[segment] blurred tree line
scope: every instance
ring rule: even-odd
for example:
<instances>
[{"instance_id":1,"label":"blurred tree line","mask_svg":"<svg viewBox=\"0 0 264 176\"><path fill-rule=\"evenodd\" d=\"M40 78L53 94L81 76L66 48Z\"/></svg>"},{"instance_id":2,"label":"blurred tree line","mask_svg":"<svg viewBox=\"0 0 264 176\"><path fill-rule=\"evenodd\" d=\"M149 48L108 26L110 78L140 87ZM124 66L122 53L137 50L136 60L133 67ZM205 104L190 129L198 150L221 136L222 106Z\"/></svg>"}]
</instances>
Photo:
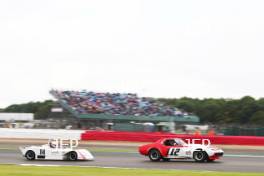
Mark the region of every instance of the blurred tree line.
<instances>
[{"instance_id":1,"label":"blurred tree line","mask_svg":"<svg viewBox=\"0 0 264 176\"><path fill-rule=\"evenodd\" d=\"M239 124L248 125L246 124L255 125L264 125L264 98L259 99L257 100L249 96L246 96L240 99L215 99L211 98L207 99L197 99L185 97L177 99L157 99L162 103L182 109L187 112L192 113L198 115L203 123L224 124ZM9 106L5 109L1 109L2 112L17 112L34 113L36 119L43 119L48 118L51 112L51 108L57 105L57 102L50 100L42 102L31 102L23 104L16 104Z\"/></svg>"},{"instance_id":2,"label":"blurred tree line","mask_svg":"<svg viewBox=\"0 0 264 176\"><path fill-rule=\"evenodd\" d=\"M2 109L2 112L13 112L30 113L34 113L35 119L44 119L48 118L49 115L51 111L52 106L53 107L57 104L53 101L51 100L47 100L43 102L32 102L21 104L17 104L11 105L4 109Z\"/></svg>"},{"instance_id":3,"label":"blurred tree line","mask_svg":"<svg viewBox=\"0 0 264 176\"><path fill-rule=\"evenodd\" d=\"M168 105L177 107L186 111L186 112L190 112L195 114L199 116L202 122L206 123L221 124L239 124L248 125L246 124L255 125L264 125L264 98L259 99L257 100L249 96L246 96L240 99L215 99L211 98L207 99L196 99L185 97L178 99L160 99L158 100Z\"/></svg>"}]
</instances>

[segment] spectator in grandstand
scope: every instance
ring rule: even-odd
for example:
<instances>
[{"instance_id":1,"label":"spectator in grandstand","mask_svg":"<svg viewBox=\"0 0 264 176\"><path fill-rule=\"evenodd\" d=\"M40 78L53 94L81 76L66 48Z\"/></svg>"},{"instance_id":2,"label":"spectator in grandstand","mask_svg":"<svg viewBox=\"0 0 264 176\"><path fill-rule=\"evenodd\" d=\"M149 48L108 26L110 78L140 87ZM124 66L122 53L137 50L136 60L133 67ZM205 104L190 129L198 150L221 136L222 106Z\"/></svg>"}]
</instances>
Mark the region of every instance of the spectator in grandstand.
<instances>
[{"instance_id":1,"label":"spectator in grandstand","mask_svg":"<svg viewBox=\"0 0 264 176\"><path fill-rule=\"evenodd\" d=\"M135 94L127 93L98 93L89 91L64 91L52 90L51 93L57 98L63 102L68 105L75 111L82 114L93 113L102 113L114 115L122 115L145 116L181 116L186 115L176 108L172 107L166 106L158 102L151 98L139 97Z\"/></svg>"}]
</instances>

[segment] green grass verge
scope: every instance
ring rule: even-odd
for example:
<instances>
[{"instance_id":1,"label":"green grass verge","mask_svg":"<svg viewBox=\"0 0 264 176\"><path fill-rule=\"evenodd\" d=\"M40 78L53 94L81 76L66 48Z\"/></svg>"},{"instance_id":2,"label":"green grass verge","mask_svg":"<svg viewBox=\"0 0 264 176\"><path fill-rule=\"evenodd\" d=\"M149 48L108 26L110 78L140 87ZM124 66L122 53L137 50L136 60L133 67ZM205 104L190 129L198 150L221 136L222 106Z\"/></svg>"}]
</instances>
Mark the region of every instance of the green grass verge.
<instances>
[{"instance_id":1,"label":"green grass verge","mask_svg":"<svg viewBox=\"0 0 264 176\"><path fill-rule=\"evenodd\" d=\"M0 176L140 176L169 176L176 176L174 175L181 176L263 176L263 173L242 173L220 172L198 171L184 171L172 170L140 169L129 169L107 168L88 167L66 166L62 167L52 166L44 166L46 167L38 166L30 166L8 165L0 165Z\"/></svg>"}]
</instances>

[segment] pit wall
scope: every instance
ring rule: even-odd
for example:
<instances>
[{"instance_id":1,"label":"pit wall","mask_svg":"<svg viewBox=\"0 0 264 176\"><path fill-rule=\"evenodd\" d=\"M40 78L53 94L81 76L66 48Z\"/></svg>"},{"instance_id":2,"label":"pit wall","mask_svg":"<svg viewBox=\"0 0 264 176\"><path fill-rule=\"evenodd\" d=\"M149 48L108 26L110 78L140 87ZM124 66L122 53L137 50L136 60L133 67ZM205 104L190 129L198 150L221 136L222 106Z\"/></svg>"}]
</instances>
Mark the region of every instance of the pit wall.
<instances>
[{"instance_id":1,"label":"pit wall","mask_svg":"<svg viewBox=\"0 0 264 176\"><path fill-rule=\"evenodd\" d=\"M253 145L264 146L264 137L248 136L220 136L188 135L179 134L165 133L161 133L133 132L128 132L108 131L85 131L87 132L81 134L81 140L88 140L109 141L120 141L141 142L152 142L156 141L161 138L174 138L191 139L189 140L196 139L200 139L201 142L202 140L203 139L209 139L211 142L211 144L233 145ZM199 143L199 140L196 142Z\"/></svg>"}]
</instances>

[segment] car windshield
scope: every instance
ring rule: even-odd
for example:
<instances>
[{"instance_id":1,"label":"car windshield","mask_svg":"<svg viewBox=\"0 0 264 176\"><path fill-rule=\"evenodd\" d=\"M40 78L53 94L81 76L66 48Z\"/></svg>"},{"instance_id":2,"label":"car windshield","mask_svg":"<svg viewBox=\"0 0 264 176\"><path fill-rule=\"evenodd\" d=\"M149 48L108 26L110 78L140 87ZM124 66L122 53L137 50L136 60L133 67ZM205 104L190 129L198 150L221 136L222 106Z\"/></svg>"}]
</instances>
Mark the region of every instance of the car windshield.
<instances>
[{"instance_id":1,"label":"car windshield","mask_svg":"<svg viewBox=\"0 0 264 176\"><path fill-rule=\"evenodd\" d=\"M174 139L177 145L179 145L186 146L187 144L181 139Z\"/></svg>"}]
</instances>

